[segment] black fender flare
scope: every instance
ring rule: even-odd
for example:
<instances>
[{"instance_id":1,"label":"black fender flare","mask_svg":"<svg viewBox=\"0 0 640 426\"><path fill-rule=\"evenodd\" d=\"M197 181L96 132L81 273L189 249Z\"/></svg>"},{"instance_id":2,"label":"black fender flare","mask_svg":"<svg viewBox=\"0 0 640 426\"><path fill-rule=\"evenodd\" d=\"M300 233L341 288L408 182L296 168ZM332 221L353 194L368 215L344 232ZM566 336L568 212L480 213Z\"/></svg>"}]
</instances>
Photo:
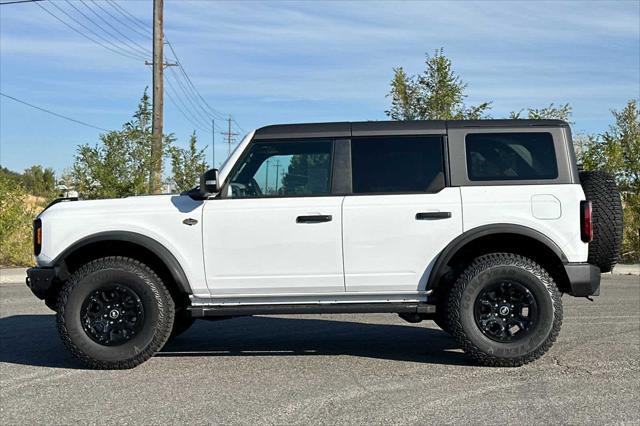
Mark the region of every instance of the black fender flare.
<instances>
[{"instance_id":1,"label":"black fender flare","mask_svg":"<svg viewBox=\"0 0 640 426\"><path fill-rule=\"evenodd\" d=\"M440 280L444 275L449 261L464 247L475 240L489 235L506 234L513 234L530 238L535 240L544 245L554 253L563 264L569 263L567 257L557 244L547 236L536 230L525 226L513 224L491 224L477 227L463 233L450 242L439 254L427 281L426 288L427 290L435 288Z\"/></svg>"},{"instance_id":2,"label":"black fender flare","mask_svg":"<svg viewBox=\"0 0 640 426\"><path fill-rule=\"evenodd\" d=\"M192 294L191 289L187 278L182 267L173 254L163 245L154 239L149 237L135 232L125 231L106 231L86 236L70 245L51 262L53 266L65 268L65 261L68 256L85 246L98 242L105 241L115 241L131 243L143 247L151 252L155 255L164 263L178 287L185 293Z\"/></svg>"}]
</instances>

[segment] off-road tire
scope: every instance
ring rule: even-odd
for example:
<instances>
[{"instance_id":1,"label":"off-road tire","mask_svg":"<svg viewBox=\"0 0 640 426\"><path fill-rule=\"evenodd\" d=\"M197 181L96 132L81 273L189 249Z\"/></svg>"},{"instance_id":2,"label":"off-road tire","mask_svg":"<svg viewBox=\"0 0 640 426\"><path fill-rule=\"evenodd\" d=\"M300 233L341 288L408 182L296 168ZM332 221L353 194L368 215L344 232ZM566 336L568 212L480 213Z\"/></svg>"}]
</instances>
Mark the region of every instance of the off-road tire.
<instances>
[{"instance_id":1,"label":"off-road tire","mask_svg":"<svg viewBox=\"0 0 640 426\"><path fill-rule=\"evenodd\" d=\"M598 266L603 273L611 271L619 259L623 233L623 217L621 199L617 186L613 177L606 172L598 171L580 172L580 180L587 200L592 202L592 213L593 241L589 243L588 263Z\"/></svg>"},{"instance_id":2,"label":"off-road tire","mask_svg":"<svg viewBox=\"0 0 640 426\"><path fill-rule=\"evenodd\" d=\"M170 293L156 273L146 265L136 260L124 257L106 257L89 262L77 270L65 284L59 296L57 310L57 322L58 330L64 344L74 356L89 368L100 369L127 369L132 368L149 359L166 343L172 330L175 308ZM92 292L115 283L135 291L145 311L144 321L138 333L125 343L114 346L103 345L93 340L83 328L81 317L82 305Z\"/></svg>"},{"instance_id":3,"label":"off-road tire","mask_svg":"<svg viewBox=\"0 0 640 426\"><path fill-rule=\"evenodd\" d=\"M459 277L451 289L448 306L449 326L451 333L465 352L481 365L489 366L512 367L520 366L538 359L549 350L559 334L563 314L560 294L553 280L543 268L533 261L520 255L505 253L493 253L476 258ZM485 335L475 321L474 308L476 298L484 288L500 280L509 280L518 282L531 292L540 310L530 334L514 342L499 342L491 339Z\"/></svg>"},{"instance_id":4,"label":"off-road tire","mask_svg":"<svg viewBox=\"0 0 640 426\"><path fill-rule=\"evenodd\" d=\"M184 311L180 311L175 314L174 321L170 337L171 338L177 337L185 332L195 323L195 319L189 315Z\"/></svg>"}]
</instances>

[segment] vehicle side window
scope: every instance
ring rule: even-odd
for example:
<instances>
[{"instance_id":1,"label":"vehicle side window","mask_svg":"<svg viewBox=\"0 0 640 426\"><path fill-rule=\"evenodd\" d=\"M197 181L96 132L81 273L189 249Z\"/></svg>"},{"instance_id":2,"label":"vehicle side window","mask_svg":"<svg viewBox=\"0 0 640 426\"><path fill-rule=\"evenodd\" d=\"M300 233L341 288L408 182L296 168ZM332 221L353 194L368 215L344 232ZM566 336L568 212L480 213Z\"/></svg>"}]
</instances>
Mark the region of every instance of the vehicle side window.
<instances>
[{"instance_id":1,"label":"vehicle side window","mask_svg":"<svg viewBox=\"0 0 640 426\"><path fill-rule=\"evenodd\" d=\"M315 140L313 141L293 141L253 142L230 181L228 193L229 198L275 197L288 196L304 196L330 194L331 163L332 153L332 140Z\"/></svg>"},{"instance_id":2,"label":"vehicle side window","mask_svg":"<svg viewBox=\"0 0 640 426\"><path fill-rule=\"evenodd\" d=\"M551 133L535 132L525 133L486 133L468 134L465 139L468 178L473 181L554 179L558 177L558 171L553 139Z\"/></svg>"},{"instance_id":3,"label":"vehicle side window","mask_svg":"<svg viewBox=\"0 0 640 426\"><path fill-rule=\"evenodd\" d=\"M437 192L445 187L443 149L441 136L396 136L389 137L355 138L351 141L352 153L352 167L353 193L357 194L431 192Z\"/></svg>"}]
</instances>

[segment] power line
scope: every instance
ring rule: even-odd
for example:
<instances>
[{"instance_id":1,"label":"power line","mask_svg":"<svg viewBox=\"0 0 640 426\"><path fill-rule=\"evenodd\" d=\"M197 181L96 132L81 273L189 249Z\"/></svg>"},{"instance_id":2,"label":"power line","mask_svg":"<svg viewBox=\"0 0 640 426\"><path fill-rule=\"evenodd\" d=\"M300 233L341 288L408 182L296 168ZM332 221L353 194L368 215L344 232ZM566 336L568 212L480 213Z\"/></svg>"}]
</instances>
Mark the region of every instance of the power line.
<instances>
[{"instance_id":1,"label":"power line","mask_svg":"<svg viewBox=\"0 0 640 426\"><path fill-rule=\"evenodd\" d=\"M100 2L94 0L92 3L99 8L108 15L114 20L124 27L135 32L139 35L148 39L152 39L152 36L149 34L150 30L149 28L145 28L142 32L135 21L133 22L134 26L130 26L130 25L123 21L118 17L110 12L100 4ZM131 20L127 15L122 12L114 5L110 4L112 8L126 19Z\"/></svg>"},{"instance_id":2,"label":"power line","mask_svg":"<svg viewBox=\"0 0 640 426\"><path fill-rule=\"evenodd\" d=\"M133 48L134 49L141 52L145 55L151 55L151 51L147 48L139 44L135 41L130 38L119 30L114 26L100 14L87 4L84 0L80 0L81 3L96 16L102 21L110 28L125 39L130 42ZM70 5L80 13L92 22L94 22L86 16L76 8L67 0ZM108 33L108 31L104 30L101 26L96 23L93 23L104 31ZM109 34L117 40L117 36L114 37L112 34ZM98 5L97 2L93 4Z\"/></svg>"},{"instance_id":3,"label":"power line","mask_svg":"<svg viewBox=\"0 0 640 426\"><path fill-rule=\"evenodd\" d=\"M141 57L132 54L128 52L115 49L97 40L85 33L79 30L55 14L38 2L33 2L40 8L57 20L75 32L95 43L107 49L114 53L133 59L139 60ZM52 3L55 7L59 9L54 3ZM113 44L109 40L108 43ZM144 57L141 58L144 60Z\"/></svg>"},{"instance_id":4,"label":"power line","mask_svg":"<svg viewBox=\"0 0 640 426\"><path fill-rule=\"evenodd\" d=\"M167 39L166 42L172 53L175 61L178 65L184 79L186 79L186 88L181 83L180 85L184 92L187 98L194 107L194 109L196 105L201 109L197 112L202 116L200 110L210 119L226 120L225 116L222 113L211 107L200 93L189 76L181 62L175 50L170 42ZM232 118L232 121L239 130L245 133L246 132L239 124L236 120ZM179 82L178 78L181 74L177 74L174 78ZM216 124L213 125L220 130L223 130Z\"/></svg>"},{"instance_id":5,"label":"power line","mask_svg":"<svg viewBox=\"0 0 640 426\"><path fill-rule=\"evenodd\" d=\"M191 87L198 97L210 111L213 115L220 119L224 119L224 114L216 110L207 103L195 86L183 66L181 61L175 51L171 43L167 39L167 44L170 49L184 76Z\"/></svg>"},{"instance_id":6,"label":"power line","mask_svg":"<svg viewBox=\"0 0 640 426\"><path fill-rule=\"evenodd\" d=\"M87 123L79 120L68 117L38 106L31 104L27 102L4 93L0 92L0 95L10 99L33 108L55 116L78 124L88 127L107 132L109 132L109 130Z\"/></svg>"},{"instance_id":7,"label":"power line","mask_svg":"<svg viewBox=\"0 0 640 426\"><path fill-rule=\"evenodd\" d=\"M237 121L236 122L235 118L232 118L233 123L235 123L235 124L239 129L240 130L244 133L247 133L247 131L241 127Z\"/></svg>"},{"instance_id":8,"label":"power line","mask_svg":"<svg viewBox=\"0 0 640 426\"><path fill-rule=\"evenodd\" d=\"M28 3L33 2L42 1L44 0L14 0L16 1L12 1L0 2L0 5L6 5L24 3Z\"/></svg>"},{"instance_id":9,"label":"power line","mask_svg":"<svg viewBox=\"0 0 640 426\"><path fill-rule=\"evenodd\" d=\"M134 24L145 31L149 31L149 27L142 21L129 12L124 8L123 8L113 0L106 0L110 5L122 15Z\"/></svg>"},{"instance_id":10,"label":"power line","mask_svg":"<svg viewBox=\"0 0 640 426\"><path fill-rule=\"evenodd\" d=\"M92 34L102 40L127 54L136 56L139 58L145 58L145 56L135 51L130 51L115 43L110 40L88 26L68 12L63 8L59 6L53 1L49 0L49 4L53 5L57 9L73 21ZM83 13L79 11L76 7L67 0L65 1L69 4L77 11L95 25L96 25L94 21L89 18Z\"/></svg>"},{"instance_id":11,"label":"power line","mask_svg":"<svg viewBox=\"0 0 640 426\"><path fill-rule=\"evenodd\" d=\"M181 93L188 102L192 106L192 110L207 122L214 120L214 125L218 130L222 131L222 128L215 123L215 118L217 117L211 115L209 111L203 108L202 105L195 94L186 81L183 84L184 75L171 70L171 74L181 89ZM179 69L181 69L180 64L177 64Z\"/></svg>"},{"instance_id":12,"label":"power line","mask_svg":"<svg viewBox=\"0 0 640 426\"><path fill-rule=\"evenodd\" d=\"M171 82L167 80L167 96L172 103L187 120L192 123L195 127L201 129L199 130L207 131L201 122L192 114L185 111L189 109L185 104L183 100L179 97L175 88Z\"/></svg>"},{"instance_id":13,"label":"power line","mask_svg":"<svg viewBox=\"0 0 640 426\"><path fill-rule=\"evenodd\" d=\"M185 98L190 104L195 112L207 123L212 119L208 114L202 112L198 105L194 102L192 98L187 95ZM178 74L170 67L170 73L173 77L182 90L182 94L186 94L186 89L182 82L178 77Z\"/></svg>"}]
</instances>

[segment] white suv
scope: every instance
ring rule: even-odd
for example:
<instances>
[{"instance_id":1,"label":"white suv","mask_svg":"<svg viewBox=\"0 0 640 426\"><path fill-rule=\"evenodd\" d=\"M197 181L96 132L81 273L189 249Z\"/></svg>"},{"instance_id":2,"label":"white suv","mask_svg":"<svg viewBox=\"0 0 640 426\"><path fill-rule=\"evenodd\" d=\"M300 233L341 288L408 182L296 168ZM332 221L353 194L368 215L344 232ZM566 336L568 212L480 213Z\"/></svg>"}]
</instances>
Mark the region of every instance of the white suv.
<instances>
[{"instance_id":1,"label":"white suv","mask_svg":"<svg viewBox=\"0 0 640 426\"><path fill-rule=\"evenodd\" d=\"M186 330L197 318L218 319L258 314L391 312L411 322L432 319L453 336L467 353L483 365L518 366L536 359L548 350L559 333L562 317L561 292L577 296L598 295L601 271L610 270L617 260L622 230L620 197L612 180L602 173L578 173L568 125L560 120L490 120L470 121L354 122L266 126L247 135L221 169L205 172L198 188L180 195L147 196L108 200L54 202L34 221L34 243L38 266L28 271L27 285L57 313L58 329L67 348L84 363L93 368L130 368L150 358L169 338Z\"/></svg>"}]
</instances>

